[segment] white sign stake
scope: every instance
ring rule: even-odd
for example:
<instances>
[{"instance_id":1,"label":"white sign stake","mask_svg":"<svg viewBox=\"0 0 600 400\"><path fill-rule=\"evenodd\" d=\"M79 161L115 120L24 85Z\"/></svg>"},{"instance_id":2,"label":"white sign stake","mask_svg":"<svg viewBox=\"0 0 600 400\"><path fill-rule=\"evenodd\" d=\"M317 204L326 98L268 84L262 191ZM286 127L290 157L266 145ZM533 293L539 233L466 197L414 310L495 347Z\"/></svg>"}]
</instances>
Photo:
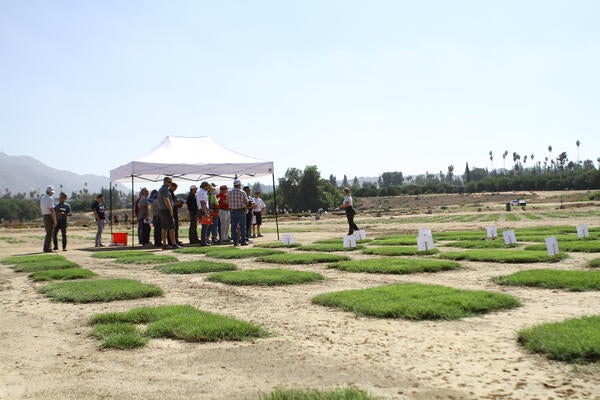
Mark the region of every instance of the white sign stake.
<instances>
[{"instance_id":1,"label":"white sign stake","mask_svg":"<svg viewBox=\"0 0 600 400\"><path fill-rule=\"evenodd\" d=\"M577 231L577 234L579 238L585 238L589 237L589 229L587 224L581 224L576 227Z\"/></svg>"},{"instance_id":2,"label":"white sign stake","mask_svg":"<svg viewBox=\"0 0 600 400\"><path fill-rule=\"evenodd\" d=\"M503 232L503 236L504 242L506 245L510 245L517 244L517 241L516 236L514 230L508 230Z\"/></svg>"},{"instance_id":3,"label":"white sign stake","mask_svg":"<svg viewBox=\"0 0 600 400\"><path fill-rule=\"evenodd\" d=\"M344 235L343 240L343 247L348 248L352 248L356 247L356 240L357 240L355 235Z\"/></svg>"},{"instance_id":4,"label":"white sign stake","mask_svg":"<svg viewBox=\"0 0 600 400\"><path fill-rule=\"evenodd\" d=\"M557 238L553 236L554 237L545 238L546 248L547 246L547 251L549 256L553 256L559 253L559 248Z\"/></svg>"},{"instance_id":5,"label":"white sign stake","mask_svg":"<svg viewBox=\"0 0 600 400\"><path fill-rule=\"evenodd\" d=\"M292 234L284 234L282 238L282 243L286 245L290 245L294 243L295 242L294 237Z\"/></svg>"},{"instance_id":6,"label":"white sign stake","mask_svg":"<svg viewBox=\"0 0 600 400\"><path fill-rule=\"evenodd\" d=\"M357 240L362 240L366 239L366 234L365 230L362 229L354 231L354 235L355 235Z\"/></svg>"},{"instance_id":7,"label":"white sign stake","mask_svg":"<svg viewBox=\"0 0 600 400\"><path fill-rule=\"evenodd\" d=\"M487 238L490 239L496 239L497 237L497 227L495 226L489 226L486 228Z\"/></svg>"},{"instance_id":8,"label":"white sign stake","mask_svg":"<svg viewBox=\"0 0 600 400\"><path fill-rule=\"evenodd\" d=\"M434 248L433 240L431 230L426 228L420 228L419 231L417 238L417 243L419 252L420 251L425 251L430 250Z\"/></svg>"}]
</instances>

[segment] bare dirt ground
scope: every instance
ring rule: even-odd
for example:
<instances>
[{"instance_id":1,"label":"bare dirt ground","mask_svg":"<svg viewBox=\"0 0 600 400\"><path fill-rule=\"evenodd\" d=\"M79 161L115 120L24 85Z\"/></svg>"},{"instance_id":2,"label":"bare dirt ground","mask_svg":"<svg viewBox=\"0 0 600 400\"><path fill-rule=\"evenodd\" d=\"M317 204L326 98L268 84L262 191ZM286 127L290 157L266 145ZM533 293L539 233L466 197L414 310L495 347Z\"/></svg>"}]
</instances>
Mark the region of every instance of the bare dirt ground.
<instances>
[{"instance_id":1,"label":"bare dirt ground","mask_svg":"<svg viewBox=\"0 0 600 400\"><path fill-rule=\"evenodd\" d=\"M577 366L551 361L522 349L515 340L515 331L538 323L600 313L600 293L502 287L490 282L491 277L531 268L582 269L586 261L599 255L571 253L569 258L557 264L509 264L462 262L462 270L430 274L398 275L359 274L327 269L323 264L287 267L318 272L329 278L321 283L263 288L235 287L205 281L205 275L166 275L148 266L119 265L107 260L92 259L88 249L94 238L92 228L70 229L69 251L61 254L104 277L133 278L162 287L166 294L159 298L88 304L53 303L36 291L43 283L36 283L0 264L0 399L255 399L277 387L309 388L358 387L384 399L600 399L600 370L597 365ZM428 321L418 322L358 317L350 313L311 304L310 299L319 293L376 286L397 282L419 282L446 285L459 288L492 290L516 295L524 304L519 308L456 321ZM141 305L185 304L260 324L273 336L249 342L189 343L172 340L151 340L144 348L128 351L100 350L87 321L95 313L128 310ZM404 215L391 223L387 215L379 223L372 217L359 214L356 222L370 220L365 226L370 237L385 233L415 232L424 225L435 231L461 229L484 229L490 222L423 223ZM341 237L346 227L343 217L329 215L321 219L283 220L279 230L293 233L297 241L305 243L324 238ZM0 229L0 236L21 239L24 243L10 244L0 240L0 257L40 252L42 245L42 229ZM498 227L553 225L600 224L599 216L560 218L545 216L540 220L499 221ZM272 267L251 259L233 261L242 269ZM176 255L181 260L193 260L201 255ZM256 241L276 241L274 232ZM373 257L352 252L351 258ZM265 228L275 228L272 221Z\"/></svg>"}]
</instances>

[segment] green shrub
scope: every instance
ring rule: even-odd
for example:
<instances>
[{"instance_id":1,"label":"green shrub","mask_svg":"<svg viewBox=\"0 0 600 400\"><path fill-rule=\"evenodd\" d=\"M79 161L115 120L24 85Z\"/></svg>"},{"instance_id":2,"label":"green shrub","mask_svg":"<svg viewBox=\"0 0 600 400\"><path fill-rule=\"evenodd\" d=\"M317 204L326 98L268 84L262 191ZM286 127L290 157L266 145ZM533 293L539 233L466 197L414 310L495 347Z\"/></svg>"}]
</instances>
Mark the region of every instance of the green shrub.
<instances>
[{"instance_id":1,"label":"green shrub","mask_svg":"<svg viewBox=\"0 0 600 400\"><path fill-rule=\"evenodd\" d=\"M457 319L497 310L512 308L519 306L520 302L517 298L505 294L483 291L461 290L443 286L406 283L356 290L351 290L322 294L313 298L313 303L331 307L335 307L358 314L383 318L401 318L413 320Z\"/></svg>"},{"instance_id":2,"label":"green shrub","mask_svg":"<svg viewBox=\"0 0 600 400\"><path fill-rule=\"evenodd\" d=\"M207 277L207 280L217 282L233 285L259 285L263 286L282 285L296 284L319 281L325 278L321 275L316 273L304 271L297 271L282 269L255 269L251 270L228 272L217 272Z\"/></svg>"},{"instance_id":3,"label":"green shrub","mask_svg":"<svg viewBox=\"0 0 600 400\"><path fill-rule=\"evenodd\" d=\"M290 264L308 264L340 261L349 260L349 257L341 255L325 253L286 253L282 254L276 254L257 258L257 261L269 263Z\"/></svg>"},{"instance_id":4,"label":"green shrub","mask_svg":"<svg viewBox=\"0 0 600 400\"><path fill-rule=\"evenodd\" d=\"M155 286L128 279L106 279L102 280L49 283L38 290L55 301L62 302L84 303L93 302L108 302L118 300L123 300L159 296L163 294L162 290Z\"/></svg>"},{"instance_id":5,"label":"green shrub","mask_svg":"<svg viewBox=\"0 0 600 400\"><path fill-rule=\"evenodd\" d=\"M507 250L503 249L494 249L490 250L476 250L460 252L449 252L440 254L441 258L456 260L485 261L504 263L524 263L547 262L553 262L566 258L566 254L560 253L554 256L549 256L546 251Z\"/></svg>"},{"instance_id":6,"label":"green shrub","mask_svg":"<svg viewBox=\"0 0 600 400\"><path fill-rule=\"evenodd\" d=\"M541 353L554 360L580 363L600 361L600 315L569 319L562 322L552 323L547 323L522 330L518 333L518 341L527 349L532 352Z\"/></svg>"},{"instance_id":7,"label":"green shrub","mask_svg":"<svg viewBox=\"0 0 600 400\"><path fill-rule=\"evenodd\" d=\"M494 282L504 285L536 287L555 289L566 289L574 291L596 290L600 290L600 271L574 271L546 269L539 269L535 270L530 270L520 271L509 275L493 278Z\"/></svg>"},{"instance_id":8,"label":"green shrub","mask_svg":"<svg viewBox=\"0 0 600 400\"><path fill-rule=\"evenodd\" d=\"M235 264L229 263L204 260L197 260L195 261L190 261L174 263L153 267L161 272L169 274L185 274L200 273L224 271L229 271L234 270L237 268Z\"/></svg>"},{"instance_id":9,"label":"green shrub","mask_svg":"<svg viewBox=\"0 0 600 400\"><path fill-rule=\"evenodd\" d=\"M453 261L435 260L427 260L398 258L395 257L391 258L378 258L350 261L344 261L331 264L328 267L351 272L381 273L400 274L407 274L423 272L436 272L461 268L459 264Z\"/></svg>"},{"instance_id":10,"label":"green shrub","mask_svg":"<svg viewBox=\"0 0 600 400\"><path fill-rule=\"evenodd\" d=\"M86 269L76 268L72 268L70 269L48 270L40 271L30 274L29 277L34 281L63 280L86 279L97 275L91 271Z\"/></svg>"}]
</instances>

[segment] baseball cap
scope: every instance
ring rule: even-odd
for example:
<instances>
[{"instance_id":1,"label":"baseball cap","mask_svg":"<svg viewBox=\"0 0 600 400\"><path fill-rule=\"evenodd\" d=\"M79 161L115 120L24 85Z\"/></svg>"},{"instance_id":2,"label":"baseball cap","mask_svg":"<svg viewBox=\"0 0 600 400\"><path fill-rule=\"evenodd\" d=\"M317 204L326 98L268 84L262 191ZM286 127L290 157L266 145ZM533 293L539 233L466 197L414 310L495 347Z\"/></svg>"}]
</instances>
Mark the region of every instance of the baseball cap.
<instances>
[{"instance_id":1,"label":"baseball cap","mask_svg":"<svg viewBox=\"0 0 600 400\"><path fill-rule=\"evenodd\" d=\"M47 193L53 192L55 191L53 186L49 185L48 187L47 185L46 192Z\"/></svg>"},{"instance_id":2,"label":"baseball cap","mask_svg":"<svg viewBox=\"0 0 600 400\"><path fill-rule=\"evenodd\" d=\"M241 181L239 179L235 179L233 182L234 187L236 185L241 185Z\"/></svg>"},{"instance_id":3,"label":"baseball cap","mask_svg":"<svg viewBox=\"0 0 600 400\"><path fill-rule=\"evenodd\" d=\"M191 185L190 188L190 190L194 190L198 188L197 187L196 185Z\"/></svg>"}]
</instances>

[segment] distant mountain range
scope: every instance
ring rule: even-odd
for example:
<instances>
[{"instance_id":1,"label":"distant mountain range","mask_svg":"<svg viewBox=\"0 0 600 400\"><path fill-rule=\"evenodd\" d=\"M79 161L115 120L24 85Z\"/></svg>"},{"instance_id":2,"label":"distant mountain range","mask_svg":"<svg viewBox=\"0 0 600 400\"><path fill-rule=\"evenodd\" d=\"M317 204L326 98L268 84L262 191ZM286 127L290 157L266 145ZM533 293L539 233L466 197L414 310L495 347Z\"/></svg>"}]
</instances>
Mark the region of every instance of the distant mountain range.
<instances>
[{"instance_id":1,"label":"distant mountain range","mask_svg":"<svg viewBox=\"0 0 600 400\"><path fill-rule=\"evenodd\" d=\"M0 196L5 194L8 191L14 195L18 193L25 193L28 198L31 192L43 193L48 185L53 185L57 194L62 190L70 196L72 192L78 193L86 188L91 193L98 193L102 187L109 188L109 177L87 174L81 175L70 171L60 170L51 167L29 156L11 156L4 153L0 152ZM127 190L124 186L120 186L120 190Z\"/></svg>"}]
</instances>

